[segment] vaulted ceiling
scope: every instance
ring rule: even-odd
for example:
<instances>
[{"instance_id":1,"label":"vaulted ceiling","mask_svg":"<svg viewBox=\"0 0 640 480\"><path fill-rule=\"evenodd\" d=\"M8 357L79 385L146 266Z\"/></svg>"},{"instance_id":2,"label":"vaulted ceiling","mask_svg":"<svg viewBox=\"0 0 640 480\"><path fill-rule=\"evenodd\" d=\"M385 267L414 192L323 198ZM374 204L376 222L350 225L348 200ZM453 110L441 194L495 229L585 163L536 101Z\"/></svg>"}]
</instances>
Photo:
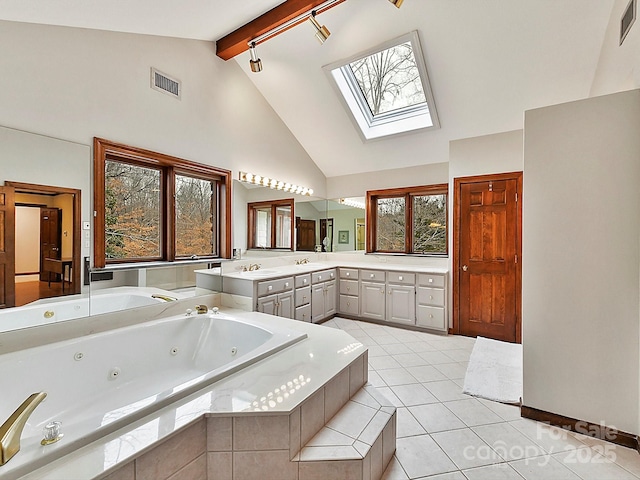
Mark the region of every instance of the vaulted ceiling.
<instances>
[{"instance_id":1,"label":"vaulted ceiling","mask_svg":"<svg viewBox=\"0 0 640 480\"><path fill-rule=\"evenodd\" d=\"M450 140L519 129L523 128L523 112L528 109L588 97L614 0L405 0L401 9L396 9L387 0L348 0L317 16L320 23L328 27L332 34L322 47L315 41L313 28L305 22L260 45L257 50L265 68L258 74L250 73L246 51L229 61L238 63L327 177L447 161ZM441 125L440 129L363 142L345 110L322 67L416 29L421 40ZM214 41L278 5L282 0L184 0L178 3L165 0L112 0L107 3L95 0L0 0L0 19ZM211 61L224 61L214 56Z\"/></svg>"}]
</instances>

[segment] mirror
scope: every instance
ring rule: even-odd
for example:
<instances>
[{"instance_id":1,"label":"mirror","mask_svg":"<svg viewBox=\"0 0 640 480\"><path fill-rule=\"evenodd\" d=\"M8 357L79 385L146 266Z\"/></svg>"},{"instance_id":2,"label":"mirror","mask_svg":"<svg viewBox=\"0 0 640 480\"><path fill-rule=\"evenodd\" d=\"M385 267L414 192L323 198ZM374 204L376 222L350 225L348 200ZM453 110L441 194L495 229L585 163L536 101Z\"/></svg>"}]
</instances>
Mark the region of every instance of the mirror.
<instances>
[{"instance_id":1,"label":"mirror","mask_svg":"<svg viewBox=\"0 0 640 480\"><path fill-rule=\"evenodd\" d=\"M90 242L90 230L82 230L82 223L90 220L91 178L91 150L90 146L0 126L0 158L4 159L0 174L0 252L0 268L5 273L0 284L0 303L5 307L0 312L0 331L11 330L35 325L50 320L43 317L52 313L42 306L53 303L60 305L62 300L73 297L76 301L72 311L61 313L62 319L88 312L88 289L83 286L83 272L82 257L88 254L89 248L83 247L83 242Z\"/></svg>"},{"instance_id":2,"label":"mirror","mask_svg":"<svg viewBox=\"0 0 640 480\"><path fill-rule=\"evenodd\" d=\"M332 219L334 232L333 239L332 251L338 252L355 251L364 251L365 247L365 197L351 197L349 198L332 199L327 201L327 218Z\"/></svg>"}]
</instances>

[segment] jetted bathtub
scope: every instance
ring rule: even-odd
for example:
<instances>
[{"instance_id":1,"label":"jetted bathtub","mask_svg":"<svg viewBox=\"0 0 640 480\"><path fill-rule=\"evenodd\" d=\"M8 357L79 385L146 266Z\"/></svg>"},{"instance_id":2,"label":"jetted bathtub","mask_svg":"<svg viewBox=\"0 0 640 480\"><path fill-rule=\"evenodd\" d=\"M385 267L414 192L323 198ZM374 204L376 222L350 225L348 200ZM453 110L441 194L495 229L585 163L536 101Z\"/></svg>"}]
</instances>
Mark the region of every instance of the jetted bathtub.
<instances>
[{"instance_id":1,"label":"jetted bathtub","mask_svg":"<svg viewBox=\"0 0 640 480\"><path fill-rule=\"evenodd\" d=\"M0 469L0 478L22 475L107 434L285 348L305 338L306 334L284 328L272 328L259 322L237 319L222 313L197 314L192 313L112 330L96 334L0 355L0 370L3 374L0 402L0 423L4 422L10 415L30 394L42 391L47 393L46 399L36 408L23 432L20 452ZM41 447L43 427L51 421L61 421L64 437L56 444Z\"/></svg>"}]
</instances>

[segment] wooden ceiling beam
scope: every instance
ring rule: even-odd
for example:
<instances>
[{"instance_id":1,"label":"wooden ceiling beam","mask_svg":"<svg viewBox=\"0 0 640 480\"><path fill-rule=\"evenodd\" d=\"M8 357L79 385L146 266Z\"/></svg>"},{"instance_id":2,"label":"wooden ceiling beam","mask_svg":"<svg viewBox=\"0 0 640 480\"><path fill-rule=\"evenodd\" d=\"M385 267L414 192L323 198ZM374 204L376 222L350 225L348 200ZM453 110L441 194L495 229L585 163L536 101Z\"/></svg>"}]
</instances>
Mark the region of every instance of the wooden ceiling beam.
<instances>
[{"instance_id":1,"label":"wooden ceiling beam","mask_svg":"<svg viewBox=\"0 0 640 480\"><path fill-rule=\"evenodd\" d=\"M254 39L285 24L295 18L312 10L326 2L326 0L286 0L286 1L225 36L216 42L216 55L224 60L228 60L247 50L249 42ZM318 10L319 13L341 3L346 0L340 0L321 10Z\"/></svg>"}]
</instances>

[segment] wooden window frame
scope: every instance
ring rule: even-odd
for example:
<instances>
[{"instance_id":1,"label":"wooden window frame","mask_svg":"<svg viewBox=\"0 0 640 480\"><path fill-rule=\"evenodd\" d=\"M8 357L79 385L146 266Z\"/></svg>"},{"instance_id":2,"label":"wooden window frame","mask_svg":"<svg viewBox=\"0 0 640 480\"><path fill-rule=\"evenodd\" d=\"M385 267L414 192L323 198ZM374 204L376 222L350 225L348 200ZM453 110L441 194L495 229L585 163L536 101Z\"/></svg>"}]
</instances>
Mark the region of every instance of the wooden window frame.
<instances>
[{"instance_id":1,"label":"wooden window frame","mask_svg":"<svg viewBox=\"0 0 640 480\"><path fill-rule=\"evenodd\" d=\"M295 221L294 198L287 199L257 202L252 202L247 204L247 215L248 221L247 223L248 239L247 243L248 249L260 249L288 251L294 251ZM254 245L255 234L256 210L266 208L271 208L272 222L270 236L271 234L271 243L272 247L265 248ZM290 206L291 210L291 221L290 248L282 247L276 247L276 209L283 206Z\"/></svg>"},{"instance_id":2,"label":"wooden window frame","mask_svg":"<svg viewBox=\"0 0 640 480\"><path fill-rule=\"evenodd\" d=\"M447 198L445 205L446 210L445 217L448 221L448 183L399 188L367 191L366 196L365 216L366 218L366 253L373 253L446 257L448 256L448 246L449 230L447 226L446 234L445 251L436 253L413 252L413 205L412 198L416 196L433 195L445 195ZM405 198L405 246L404 251L394 251L378 250L377 245L377 209L378 199L399 198Z\"/></svg>"},{"instance_id":3,"label":"wooden window frame","mask_svg":"<svg viewBox=\"0 0 640 480\"><path fill-rule=\"evenodd\" d=\"M199 256L198 259L217 258L231 258L231 171L139 148L113 142L95 137L94 142L94 267L103 268L110 264L150 262L169 262L190 260L189 257L176 257L175 220L175 212L174 195L176 174L209 180L216 180L218 184L217 200L219 213L217 238L218 256ZM159 170L161 174L161 253L159 257L147 258L106 259L105 216L105 168L107 160Z\"/></svg>"}]
</instances>

